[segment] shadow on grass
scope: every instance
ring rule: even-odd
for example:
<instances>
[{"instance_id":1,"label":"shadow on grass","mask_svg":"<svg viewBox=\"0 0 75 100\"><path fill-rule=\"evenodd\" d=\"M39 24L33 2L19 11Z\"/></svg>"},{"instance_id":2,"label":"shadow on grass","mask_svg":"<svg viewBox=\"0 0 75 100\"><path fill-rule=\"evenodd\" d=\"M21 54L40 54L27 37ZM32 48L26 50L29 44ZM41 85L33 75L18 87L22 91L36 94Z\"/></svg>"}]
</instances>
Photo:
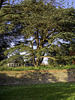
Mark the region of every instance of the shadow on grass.
<instances>
[{"instance_id":1,"label":"shadow on grass","mask_svg":"<svg viewBox=\"0 0 75 100\"><path fill-rule=\"evenodd\" d=\"M1 74L0 72L0 86L1 84L0 89L0 100L36 100L34 99L39 100L75 100L75 83L51 83L51 85L49 80L50 78L51 82L58 82L58 81L55 76L54 77L51 73L47 73L43 74L41 72L39 73L34 72L36 73L30 73L23 75L19 78L16 78L16 76L17 74L14 75L15 77L6 76L8 75L4 73L5 74ZM39 84L41 83L49 83L47 84ZM33 84L31 85L26 85L28 84ZM4 85L8 85L6 86L2 86ZM8 86L9 85L13 85L12 86ZM14 84L16 86L13 86Z\"/></svg>"},{"instance_id":2,"label":"shadow on grass","mask_svg":"<svg viewBox=\"0 0 75 100\"><path fill-rule=\"evenodd\" d=\"M19 72L21 71L17 72L13 71L14 72L10 71L10 74L8 70L8 72L0 73L0 85L19 85L23 84L21 85L26 84L34 84L49 83L53 83L65 81L66 83L66 81L69 82L75 82L75 70L67 70L67 72L63 72L63 75L62 72L58 71L55 75L53 71L53 73L45 71L42 72L38 71L30 72L32 71L21 72L23 71ZM58 76L53 76L56 75Z\"/></svg>"},{"instance_id":3,"label":"shadow on grass","mask_svg":"<svg viewBox=\"0 0 75 100\"><path fill-rule=\"evenodd\" d=\"M37 72L30 72L32 73L24 74L22 76L22 72L20 76L19 73L11 74L10 72L10 75L8 75L5 73L0 73L0 85L14 85L27 84L35 84L48 83L57 82L57 80L55 76L54 76L50 73L44 73L44 74L40 72L39 73ZM13 77L12 78L12 76L13 76Z\"/></svg>"}]
</instances>

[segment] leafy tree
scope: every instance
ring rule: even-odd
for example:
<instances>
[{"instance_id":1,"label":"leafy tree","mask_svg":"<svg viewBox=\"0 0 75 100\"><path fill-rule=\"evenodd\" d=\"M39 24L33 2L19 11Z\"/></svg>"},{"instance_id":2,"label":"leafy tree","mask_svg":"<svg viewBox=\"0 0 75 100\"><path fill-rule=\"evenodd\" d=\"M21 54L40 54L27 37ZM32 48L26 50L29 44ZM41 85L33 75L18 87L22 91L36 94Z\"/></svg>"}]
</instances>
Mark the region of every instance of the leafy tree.
<instances>
[{"instance_id":1,"label":"leafy tree","mask_svg":"<svg viewBox=\"0 0 75 100\"><path fill-rule=\"evenodd\" d=\"M0 61L6 58L5 54L4 56L4 51L5 51L8 46L9 48L8 42L7 44L7 39L5 38L6 36L7 35L3 34L6 30L5 28L4 30L5 24L2 23L5 23L5 20L2 19L3 16L1 16L5 13L1 11L2 5L3 5L5 1L8 1L6 0L0 0Z\"/></svg>"},{"instance_id":2,"label":"leafy tree","mask_svg":"<svg viewBox=\"0 0 75 100\"><path fill-rule=\"evenodd\" d=\"M21 44L17 46L16 46L12 49L6 50L6 54L9 54L10 50L12 54L15 50L18 50L20 52L25 52L29 55L25 55L26 58L30 58L30 59L34 65L35 66L37 66L41 64L43 60L44 57L47 57L54 60L59 60L60 58L64 60L66 56L66 59L68 59L68 55L65 53L67 49L67 47L64 47L65 48L64 53L63 53L62 46L63 48L62 44L59 42L56 44L53 43L59 39L63 39L65 41L70 41L71 44L72 39L75 35L74 36L75 22L75 9L73 8L67 8L69 9L60 8L62 9L58 8L58 9L50 3L47 3L46 5L40 0L41 1L34 3L36 2L28 1L22 1L22 3L17 5L12 6L10 10L9 8L5 9L3 7L2 12L6 13L7 12L8 12L7 15L2 18L5 19L6 23L10 21L10 25L6 24L5 27L7 27L7 34L9 31L16 30L16 32L15 34L19 33L19 35L23 35L25 39L25 41ZM61 56L62 53L62 55L64 54L65 57ZM48 56L45 56L46 55Z\"/></svg>"},{"instance_id":3,"label":"leafy tree","mask_svg":"<svg viewBox=\"0 0 75 100\"><path fill-rule=\"evenodd\" d=\"M14 34L14 30L13 30L13 34L12 34L12 32L10 32L11 30L10 30L10 26L9 29L8 29L8 27L7 27L9 25L10 21L7 20L7 16L9 12L9 9L11 9L13 5L14 2L14 0L11 0L11 3L9 2L9 0L0 0L0 61L6 58L6 56L4 55L4 51L7 49L8 46L10 48L10 44L12 41L11 37L13 37L13 34ZM7 9L8 9L8 12ZM9 37L10 37L10 40ZM3 8L1 9L1 8ZM9 30L9 31L8 30Z\"/></svg>"}]
</instances>

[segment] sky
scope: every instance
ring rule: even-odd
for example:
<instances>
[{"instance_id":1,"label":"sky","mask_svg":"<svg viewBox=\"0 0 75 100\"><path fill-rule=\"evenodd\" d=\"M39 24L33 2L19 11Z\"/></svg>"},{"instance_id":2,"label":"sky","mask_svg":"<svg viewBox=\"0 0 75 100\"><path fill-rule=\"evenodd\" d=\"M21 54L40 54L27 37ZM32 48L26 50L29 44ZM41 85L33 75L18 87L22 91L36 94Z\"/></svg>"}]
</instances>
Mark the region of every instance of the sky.
<instances>
[{"instance_id":1,"label":"sky","mask_svg":"<svg viewBox=\"0 0 75 100\"><path fill-rule=\"evenodd\" d=\"M74 7L75 9L75 0L56 0L56 2L60 3L60 2L64 4L62 5L66 7L64 8L70 7ZM18 3L21 1L24 1L22 0L15 0L17 4ZM51 0L47 0L49 2ZM9 0L11 1L13 0ZM38 1L39 0L37 0L37 1ZM73 4L72 5L72 3L73 3ZM44 1L45 1L45 0L44 0Z\"/></svg>"},{"instance_id":2,"label":"sky","mask_svg":"<svg viewBox=\"0 0 75 100\"><path fill-rule=\"evenodd\" d=\"M70 7L74 7L75 9L75 0L56 0L56 2L58 2L63 1L61 2L65 4L62 5L66 7L64 8ZM72 5L72 3L73 3L73 4Z\"/></svg>"}]
</instances>

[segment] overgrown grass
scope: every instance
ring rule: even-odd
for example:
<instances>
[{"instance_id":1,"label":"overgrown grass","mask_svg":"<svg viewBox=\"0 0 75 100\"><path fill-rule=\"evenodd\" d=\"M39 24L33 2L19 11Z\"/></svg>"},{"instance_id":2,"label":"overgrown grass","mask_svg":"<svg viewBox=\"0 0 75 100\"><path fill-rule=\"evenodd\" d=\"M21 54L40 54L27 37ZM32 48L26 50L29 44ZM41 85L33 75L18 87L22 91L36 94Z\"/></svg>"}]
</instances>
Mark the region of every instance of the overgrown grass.
<instances>
[{"instance_id":1,"label":"overgrown grass","mask_svg":"<svg viewBox=\"0 0 75 100\"><path fill-rule=\"evenodd\" d=\"M29 85L15 86L0 86L0 100L75 100L75 83L50 83L52 84L47 84L33 85Z\"/></svg>"},{"instance_id":2,"label":"overgrown grass","mask_svg":"<svg viewBox=\"0 0 75 100\"><path fill-rule=\"evenodd\" d=\"M26 66L16 67L11 67L5 66L7 67L2 66L0 67L0 71L17 71L30 70L52 70L59 69L57 70L62 69L75 69L75 65L68 65L64 66L58 66L54 67L50 66L40 66L36 67L32 66L24 67Z\"/></svg>"}]
</instances>

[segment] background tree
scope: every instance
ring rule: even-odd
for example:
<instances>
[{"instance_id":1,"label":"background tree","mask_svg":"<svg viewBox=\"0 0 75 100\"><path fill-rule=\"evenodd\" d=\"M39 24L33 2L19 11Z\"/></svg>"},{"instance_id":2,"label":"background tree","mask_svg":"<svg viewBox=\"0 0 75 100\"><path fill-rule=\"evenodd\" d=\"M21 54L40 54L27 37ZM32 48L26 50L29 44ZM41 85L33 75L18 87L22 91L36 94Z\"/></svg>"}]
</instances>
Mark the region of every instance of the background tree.
<instances>
[{"instance_id":1,"label":"background tree","mask_svg":"<svg viewBox=\"0 0 75 100\"><path fill-rule=\"evenodd\" d=\"M8 20L8 14L9 14L9 10L12 8L13 5L14 5L14 3L16 0L11 0L10 2L9 0L0 0L0 61L6 58L6 56L4 54L4 51L9 47L10 48L11 47L11 43L14 40L12 38L15 38L13 36L14 35L14 32L15 30L13 30L11 29L11 24L8 30L8 26L10 24L10 19ZM11 14L13 14L13 10ZM11 30L13 31L11 32ZM1 9L2 8L2 9ZM8 9L8 10L7 9ZM12 33L13 33L13 34ZM10 37L10 38L9 38ZM17 44L18 44L18 43Z\"/></svg>"}]
</instances>

